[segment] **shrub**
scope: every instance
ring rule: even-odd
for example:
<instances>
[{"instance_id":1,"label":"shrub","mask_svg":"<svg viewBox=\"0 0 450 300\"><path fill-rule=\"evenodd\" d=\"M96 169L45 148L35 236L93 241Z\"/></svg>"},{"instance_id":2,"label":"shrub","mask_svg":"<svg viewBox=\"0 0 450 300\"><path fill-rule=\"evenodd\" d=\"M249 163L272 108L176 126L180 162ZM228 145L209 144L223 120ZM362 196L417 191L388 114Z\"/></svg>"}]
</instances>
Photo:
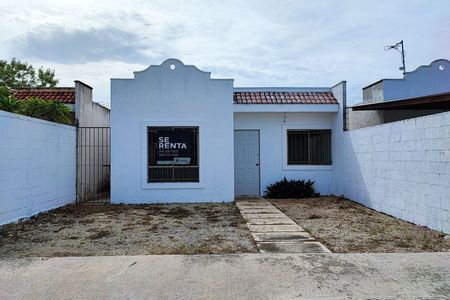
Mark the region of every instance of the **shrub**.
<instances>
[{"instance_id":1,"label":"shrub","mask_svg":"<svg viewBox=\"0 0 450 300\"><path fill-rule=\"evenodd\" d=\"M0 110L8 111L9 112L22 114L27 116L60 123L67 124L71 124L70 116L71 110L67 106L60 102L51 100L47 100L38 98L29 98L24 101L18 100L12 96L8 96L6 97L0 97Z\"/></svg>"},{"instance_id":2,"label":"shrub","mask_svg":"<svg viewBox=\"0 0 450 300\"><path fill-rule=\"evenodd\" d=\"M23 106L21 101L18 100L11 96L7 96L3 97L0 96L0 110L2 110L13 113L20 113L21 110Z\"/></svg>"},{"instance_id":3,"label":"shrub","mask_svg":"<svg viewBox=\"0 0 450 300\"><path fill-rule=\"evenodd\" d=\"M269 198L279 199L294 198L309 198L315 196L314 181L308 180L307 181L303 180L288 180L286 178L268 186L265 191L266 195L265 196Z\"/></svg>"}]
</instances>

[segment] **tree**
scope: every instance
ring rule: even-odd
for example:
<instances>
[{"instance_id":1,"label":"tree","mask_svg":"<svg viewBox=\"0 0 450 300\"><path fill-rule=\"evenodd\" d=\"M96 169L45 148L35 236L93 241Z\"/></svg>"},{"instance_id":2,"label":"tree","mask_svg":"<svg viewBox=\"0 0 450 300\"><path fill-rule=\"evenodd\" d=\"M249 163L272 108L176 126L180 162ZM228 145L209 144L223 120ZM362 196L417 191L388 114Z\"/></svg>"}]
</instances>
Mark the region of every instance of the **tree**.
<instances>
[{"instance_id":1,"label":"tree","mask_svg":"<svg viewBox=\"0 0 450 300\"><path fill-rule=\"evenodd\" d=\"M9 89L20 88L49 87L55 87L59 81L59 80L55 78L55 71L50 69L45 69L41 66L36 72L35 68L30 64L21 61L15 58L14 58L9 62L5 60L0 60L0 86L3 86Z\"/></svg>"}]
</instances>

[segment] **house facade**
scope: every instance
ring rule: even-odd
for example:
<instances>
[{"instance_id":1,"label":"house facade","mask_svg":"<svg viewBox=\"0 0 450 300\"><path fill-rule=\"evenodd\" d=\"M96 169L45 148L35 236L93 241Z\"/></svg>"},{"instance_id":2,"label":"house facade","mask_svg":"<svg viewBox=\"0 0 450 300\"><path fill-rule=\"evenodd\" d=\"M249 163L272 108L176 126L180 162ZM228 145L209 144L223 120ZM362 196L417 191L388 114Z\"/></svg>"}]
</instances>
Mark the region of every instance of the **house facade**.
<instances>
[{"instance_id":1,"label":"house facade","mask_svg":"<svg viewBox=\"0 0 450 300\"><path fill-rule=\"evenodd\" d=\"M205 72L174 59L168 59L160 65L153 65L142 71L134 72L134 79L111 79L111 203L129 203L233 201L236 196L253 196L262 195L267 185L284 178L315 180L316 190L322 194L338 194L342 188L341 176L336 176L341 170L341 136L343 132L343 112L346 100L345 81L332 87L310 88L234 88L232 79L212 79L209 72Z\"/></svg>"}]
</instances>

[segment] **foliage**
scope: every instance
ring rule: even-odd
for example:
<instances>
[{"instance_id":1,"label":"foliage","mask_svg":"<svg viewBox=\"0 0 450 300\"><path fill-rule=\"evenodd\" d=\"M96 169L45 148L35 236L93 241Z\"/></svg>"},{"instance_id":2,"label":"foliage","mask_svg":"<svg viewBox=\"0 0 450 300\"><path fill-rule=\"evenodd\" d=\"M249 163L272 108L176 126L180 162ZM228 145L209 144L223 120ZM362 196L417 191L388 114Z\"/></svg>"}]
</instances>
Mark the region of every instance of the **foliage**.
<instances>
[{"instance_id":1,"label":"foliage","mask_svg":"<svg viewBox=\"0 0 450 300\"><path fill-rule=\"evenodd\" d=\"M12 96L6 97L0 97L0 110L9 111L7 112L17 113L32 117L50 121L55 122L66 124L71 124L70 115L71 111L69 107L66 106L62 103L57 101L40 99L41 98L29 98L25 101L18 100Z\"/></svg>"},{"instance_id":2,"label":"foliage","mask_svg":"<svg viewBox=\"0 0 450 300\"><path fill-rule=\"evenodd\" d=\"M269 185L266 189L265 193L267 198L281 199L292 198L309 198L315 196L314 181L308 180L307 181L303 180L288 180L285 178L277 182Z\"/></svg>"},{"instance_id":3,"label":"foliage","mask_svg":"<svg viewBox=\"0 0 450 300\"><path fill-rule=\"evenodd\" d=\"M0 86L3 86L9 89L20 88L49 87L55 87L59 81L58 79L55 79L55 74L54 70L49 69L45 69L41 67L37 70L30 64L21 61L15 58L14 58L9 62L5 60L0 60Z\"/></svg>"},{"instance_id":4,"label":"foliage","mask_svg":"<svg viewBox=\"0 0 450 300\"><path fill-rule=\"evenodd\" d=\"M11 89L20 88L51 87L55 87L59 80L55 78L55 74L54 70L48 69L41 67L37 70L30 64L14 58L9 62L5 60L0 60L0 110L17 113L58 123L71 124L70 116L71 110L65 105L57 101L48 100L36 98L30 98L24 101L16 99L11 92Z\"/></svg>"},{"instance_id":5,"label":"foliage","mask_svg":"<svg viewBox=\"0 0 450 300\"><path fill-rule=\"evenodd\" d=\"M23 114L27 116L36 118L47 119L47 118L43 117L46 115L48 108L48 100L46 100L38 98L29 98L23 103L25 104L21 112Z\"/></svg>"},{"instance_id":6,"label":"foliage","mask_svg":"<svg viewBox=\"0 0 450 300\"><path fill-rule=\"evenodd\" d=\"M48 101L47 108L48 108L47 115L46 115L49 121L51 121L66 124L71 124L70 115L71 111L67 106L60 102L56 101Z\"/></svg>"},{"instance_id":7,"label":"foliage","mask_svg":"<svg viewBox=\"0 0 450 300\"><path fill-rule=\"evenodd\" d=\"M5 98L11 96L11 92L10 91L6 86L1 86L0 84L0 99Z\"/></svg>"},{"instance_id":8,"label":"foliage","mask_svg":"<svg viewBox=\"0 0 450 300\"><path fill-rule=\"evenodd\" d=\"M9 112L16 113L21 111L23 104L23 102L18 100L15 98L11 96L6 96L0 95L0 110L3 110Z\"/></svg>"}]
</instances>

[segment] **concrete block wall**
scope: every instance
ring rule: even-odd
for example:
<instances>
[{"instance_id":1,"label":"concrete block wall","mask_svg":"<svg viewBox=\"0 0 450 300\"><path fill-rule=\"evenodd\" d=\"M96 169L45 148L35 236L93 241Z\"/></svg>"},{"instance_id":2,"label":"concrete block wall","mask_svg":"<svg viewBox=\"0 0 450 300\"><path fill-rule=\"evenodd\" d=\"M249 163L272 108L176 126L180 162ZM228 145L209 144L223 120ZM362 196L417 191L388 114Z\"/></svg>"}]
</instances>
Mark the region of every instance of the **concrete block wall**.
<instances>
[{"instance_id":1,"label":"concrete block wall","mask_svg":"<svg viewBox=\"0 0 450 300\"><path fill-rule=\"evenodd\" d=\"M344 146L345 152L343 174L345 179L344 188L344 196L374 209L416 224L426 226L443 232L450 233L450 112L438 114L348 131L344 135Z\"/></svg>"},{"instance_id":2,"label":"concrete block wall","mask_svg":"<svg viewBox=\"0 0 450 300\"><path fill-rule=\"evenodd\" d=\"M29 217L40 212L64 205L75 200L76 172L76 157L75 153L76 133L75 127L45 121L2 111L0 111L0 225L12 222L22 218Z\"/></svg>"}]
</instances>

